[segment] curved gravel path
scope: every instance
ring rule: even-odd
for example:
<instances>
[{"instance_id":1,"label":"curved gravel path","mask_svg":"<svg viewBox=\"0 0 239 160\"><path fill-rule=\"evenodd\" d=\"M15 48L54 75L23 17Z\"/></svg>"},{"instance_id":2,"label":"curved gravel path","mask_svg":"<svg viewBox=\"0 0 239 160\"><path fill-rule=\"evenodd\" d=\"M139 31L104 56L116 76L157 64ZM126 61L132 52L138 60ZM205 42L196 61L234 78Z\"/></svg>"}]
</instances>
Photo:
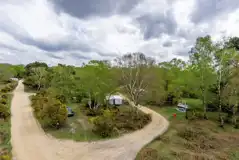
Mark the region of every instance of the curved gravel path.
<instances>
[{"instance_id":1,"label":"curved gravel path","mask_svg":"<svg viewBox=\"0 0 239 160\"><path fill-rule=\"evenodd\" d=\"M71 140L59 140L52 137L48 135L46 135L33 116L32 111L30 105L29 94L24 92L24 87L21 80L18 85L14 92L11 109L12 117L11 119L12 127L11 126L13 152L14 160L133 160L136 156L140 149L150 142L159 135L164 133L167 129L169 125L168 121L163 117L157 113L143 106L139 107L139 109L146 113L152 113L152 122L146 126L141 130L125 135L117 139L113 139L104 141L90 142L75 142Z\"/></svg>"}]
</instances>

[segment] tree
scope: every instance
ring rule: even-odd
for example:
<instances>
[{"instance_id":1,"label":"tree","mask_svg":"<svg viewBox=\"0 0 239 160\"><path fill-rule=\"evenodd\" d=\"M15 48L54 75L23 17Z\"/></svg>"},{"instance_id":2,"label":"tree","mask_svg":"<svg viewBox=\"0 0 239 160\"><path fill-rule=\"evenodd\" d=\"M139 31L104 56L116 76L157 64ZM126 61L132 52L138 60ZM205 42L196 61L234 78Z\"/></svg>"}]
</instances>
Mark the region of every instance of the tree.
<instances>
[{"instance_id":1,"label":"tree","mask_svg":"<svg viewBox=\"0 0 239 160\"><path fill-rule=\"evenodd\" d=\"M15 77L18 78L23 78L25 73L25 70L24 65L13 65L12 67L15 72Z\"/></svg>"},{"instance_id":2,"label":"tree","mask_svg":"<svg viewBox=\"0 0 239 160\"><path fill-rule=\"evenodd\" d=\"M106 96L111 94L116 90L116 86L117 82L114 76L113 71L109 64L104 61L90 61L90 62L80 69L77 74L79 74L81 78L78 81L78 83L84 92L85 92L88 99L90 109L97 109L100 105L105 104Z\"/></svg>"},{"instance_id":3,"label":"tree","mask_svg":"<svg viewBox=\"0 0 239 160\"><path fill-rule=\"evenodd\" d=\"M37 85L37 90L40 90L43 86L44 88L44 85L46 82L47 71L46 70L44 67L39 67L35 68L32 68L32 74L33 74L32 76L34 80Z\"/></svg>"},{"instance_id":4,"label":"tree","mask_svg":"<svg viewBox=\"0 0 239 160\"><path fill-rule=\"evenodd\" d=\"M214 83L215 83L215 77L213 65L213 55L215 51L215 47L211 40L211 36L207 36L203 37L199 37L196 41L196 45L192 48L190 57L190 61L195 75L198 79L199 85L198 83L198 88L200 91L200 98L203 102L204 118L207 119L207 114L206 116L207 111L207 107L206 105L209 101L208 97L209 97L210 92L209 91L210 86Z\"/></svg>"},{"instance_id":5,"label":"tree","mask_svg":"<svg viewBox=\"0 0 239 160\"><path fill-rule=\"evenodd\" d=\"M63 103L65 103L71 100L74 96L77 88L76 85L75 76L74 78L75 71L74 67L70 66L60 65L53 67L51 69L47 69L49 70L48 82L49 80L49 87L50 87L55 90L58 94L58 96L62 97L61 99Z\"/></svg>"},{"instance_id":6,"label":"tree","mask_svg":"<svg viewBox=\"0 0 239 160\"><path fill-rule=\"evenodd\" d=\"M215 52L215 57L216 63L215 65L217 73L217 89L219 102L218 106L219 112L219 119L221 123L221 126L223 126L224 121L222 115L222 92L224 89L224 87L228 85L230 74L231 76L231 72L232 62L234 58L235 58L237 54L235 49L233 48L224 48L224 44L223 46L218 46L217 52Z\"/></svg>"},{"instance_id":7,"label":"tree","mask_svg":"<svg viewBox=\"0 0 239 160\"><path fill-rule=\"evenodd\" d=\"M237 123L237 119L236 114L238 110L239 98L239 73L238 75L239 70L238 68L234 68L233 71L233 76L229 81L229 82L225 88L224 87L223 93L226 99L227 102L228 100L229 108L230 112L232 112L232 122L236 127Z\"/></svg>"},{"instance_id":8,"label":"tree","mask_svg":"<svg viewBox=\"0 0 239 160\"><path fill-rule=\"evenodd\" d=\"M121 71L120 75L119 75L121 80L121 84L124 90L130 97L130 98L135 104L137 106L140 100L140 99L144 94L153 77L152 75L153 75L150 69L155 63L154 59L147 57L142 53L128 53L130 54L123 55L123 56L116 59L115 60L117 66Z\"/></svg>"},{"instance_id":9,"label":"tree","mask_svg":"<svg viewBox=\"0 0 239 160\"><path fill-rule=\"evenodd\" d=\"M36 62L38 61L31 63L30 63L25 66L25 76L30 76L32 71L32 68L42 67L48 69L48 65L46 63L42 62Z\"/></svg>"},{"instance_id":10,"label":"tree","mask_svg":"<svg viewBox=\"0 0 239 160\"><path fill-rule=\"evenodd\" d=\"M4 82L8 82L10 79L10 78L14 77L15 71L12 69L10 64L0 64L0 81Z\"/></svg>"},{"instance_id":11,"label":"tree","mask_svg":"<svg viewBox=\"0 0 239 160\"><path fill-rule=\"evenodd\" d=\"M228 41L226 41L225 46L226 44L226 48L233 48L237 50L238 52L239 50L239 37L230 37Z\"/></svg>"}]
</instances>

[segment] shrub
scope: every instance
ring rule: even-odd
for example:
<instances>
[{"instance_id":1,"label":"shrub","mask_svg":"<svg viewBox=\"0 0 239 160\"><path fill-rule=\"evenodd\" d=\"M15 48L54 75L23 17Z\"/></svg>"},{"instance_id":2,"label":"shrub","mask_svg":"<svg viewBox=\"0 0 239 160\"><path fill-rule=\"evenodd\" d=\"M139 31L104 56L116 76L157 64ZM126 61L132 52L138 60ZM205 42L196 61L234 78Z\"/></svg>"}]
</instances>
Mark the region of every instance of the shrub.
<instances>
[{"instance_id":1,"label":"shrub","mask_svg":"<svg viewBox=\"0 0 239 160\"><path fill-rule=\"evenodd\" d=\"M97 118L94 121L94 125L93 132L94 132L104 138L109 137L115 136L117 134L116 131L115 125L112 119L108 118L107 119L102 116Z\"/></svg>"},{"instance_id":2,"label":"shrub","mask_svg":"<svg viewBox=\"0 0 239 160\"><path fill-rule=\"evenodd\" d=\"M8 97L8 95L7 94L3 94L2 93L1 98L7 99Z\"/></svg>"},{"instance_id":3,"label":"shrub","mask_svg":"<svg viewBox=\"0 0 239 160\"><path fill-rule=\"evenodd\" d=\"M2 98L1 100L0 98L0 103L6 105L7 103L7 99Z\"/></svg>"},{"instance_id":4,"label":"shrub","mask_svg":"<svg viewBox=\"0 0 239 160\"><path fill-rule=\"evenodd\" d=\"M149 148L145 148L139 153L141 154L138 154L139 159L142 160L156 160L162 158L162 155L160 158L158 155L158 151L155 149Z\"/></svg>"},{"instance_id":5,"label":"shrub","mask_svg":"<svg viewBox=\"0 0 239 160\"><path fill-rule=\"evenodd\" d=\"M1 155L0 156L0 160L11 160L11 157L10 153L5 153Z\"/></svg>"},{"instance_id":6,"label":"shrub","mask_svg":"<svg viewBox=\"0 0 239 160\"><path fill-rule=\"evenodd\" d=\"M151 115L143 113L143 112L138 110L132 109L134 110L130 110L122 112L116 115L115 119L117 127L120 130L130 131L134 131L142 128L151 121Z\"/></svg>"},{"instance_id":7,"label":"shrub","mask_svg":"<svg viewBox=\"0 0 239 160\"><path fill-rule=\"evenodd\" d=\"M179 129L178 136L180 137L187 140L193 140L199 137L202 132L199 132L197 129L189 127L185 127L187 128L184 128L180 130Z\"/></svg>"},{"instance_id":8,"label":"shrub","mask_svg":"<svg viewBox=\"0 0 239 160\"><path fill-rule=\"evenodd\" d=\"M44 127L55 128L57 129L61 127L65 124L67 117L67 112L66 105L64 105L61 101L50 95L45 94L45 92L41 92L36 95L32 97L31 96L33 110L36 117L39 121L42 126Z\"/></svg>"},{"instance_id":9,"label":"shrub","mask_svg":"<svg viewBox=\"0 0 239 160\"><path fill-rule=\"evenodd\" d=\"M9 87L5 86L5 87L1 89L1 92L6 93L10 91L11 89Z\"/></svg>"},{"instance_id":10,"label":"shrub","mask_svg":"<svg viewBox=\"0 0 239 160\"><path fill-rule=\"evenodd\" d=\"M128 110L120 112L114 112L108 109L104 110L103 109L102 115L98 116L97 118L93 120L94 127L93 131L97 134L103 137L110 137L114 136L131 131L134 131L142 128L148 123L151 121L151 116L148 114L146 114L138 110L132 109L134 110Z\"/></svg>"},{"instance_id":11,"label":"shrub","mask_svg":"<svg viewBox=\"0 0 239 160\"><path fill-rule=\"evenodd\" d=\"M10 112L8 107L6 105L2 104L0 104L0 118L6 119L10 116Z\"/></svg>"},{"instance_id":12,"label":"shrub","mask_svg":"<svg viewBox=\"0 0 239 160\"><path fill-rule=\"evenodd\" d=\"M115 136L117 135L117 131L116 126L113 119L113 113L109 110L104 110L103 113L103 115L99 116L93 120L94 128L93 127L93 132L94 132L104 138L109 137Z\"/></svg>"}]
</instances>

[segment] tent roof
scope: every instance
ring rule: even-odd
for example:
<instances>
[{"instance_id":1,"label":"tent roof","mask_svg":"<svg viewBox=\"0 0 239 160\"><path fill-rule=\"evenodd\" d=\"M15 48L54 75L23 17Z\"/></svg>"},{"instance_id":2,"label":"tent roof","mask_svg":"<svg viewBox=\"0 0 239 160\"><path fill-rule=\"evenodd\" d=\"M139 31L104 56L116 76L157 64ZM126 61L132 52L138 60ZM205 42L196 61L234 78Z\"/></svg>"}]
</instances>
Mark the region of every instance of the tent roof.
<instances>
[{"instance_id":1,"label":"tent roof","mask_svg":"<svg viewBox=\"0 0 239 160\"><path fill-rule=\"evenodd\" d=\"M110 96L106 96L107 99L123 99L123 97L119 95L112 95Z\"/></svg>"}]
</instances>

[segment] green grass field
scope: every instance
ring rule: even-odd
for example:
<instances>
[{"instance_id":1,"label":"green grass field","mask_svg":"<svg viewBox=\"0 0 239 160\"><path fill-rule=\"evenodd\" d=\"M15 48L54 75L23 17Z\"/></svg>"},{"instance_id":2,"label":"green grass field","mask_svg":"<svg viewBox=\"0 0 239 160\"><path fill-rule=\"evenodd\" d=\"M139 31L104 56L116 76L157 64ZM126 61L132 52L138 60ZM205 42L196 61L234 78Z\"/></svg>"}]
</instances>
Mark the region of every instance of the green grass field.
<instances>
[{"instance_id":1,"label":"green grass field","mask_svg":"<svg viewBox=\"0 0 239 160\"><path fill-rule=\"evenodd\" d=\"M235 129L230 125L225 125L224 129L220 128L217 121L215 121L219 114L215 112L209 112L208 115L209 120L199 120L189 121L185 119L185 113L179 112L176 110L176 106L174 107L158 107L150 106L150 108L159 113L165 117L170 121L170 126L167 132L163 135L157 138L149 144L142 149L137 155L136 160L170 160L174 159L181 160L215 159L222 160L234 160L239 159L239 153L238 155L239 145L239 130ZM201 105L201 101L194 99L184 99L189 106L197 107ZM173 113L177 113L177 117L173 118ZM187 140L190 135L191 139Z\"/></svg>"}]
</instances>

